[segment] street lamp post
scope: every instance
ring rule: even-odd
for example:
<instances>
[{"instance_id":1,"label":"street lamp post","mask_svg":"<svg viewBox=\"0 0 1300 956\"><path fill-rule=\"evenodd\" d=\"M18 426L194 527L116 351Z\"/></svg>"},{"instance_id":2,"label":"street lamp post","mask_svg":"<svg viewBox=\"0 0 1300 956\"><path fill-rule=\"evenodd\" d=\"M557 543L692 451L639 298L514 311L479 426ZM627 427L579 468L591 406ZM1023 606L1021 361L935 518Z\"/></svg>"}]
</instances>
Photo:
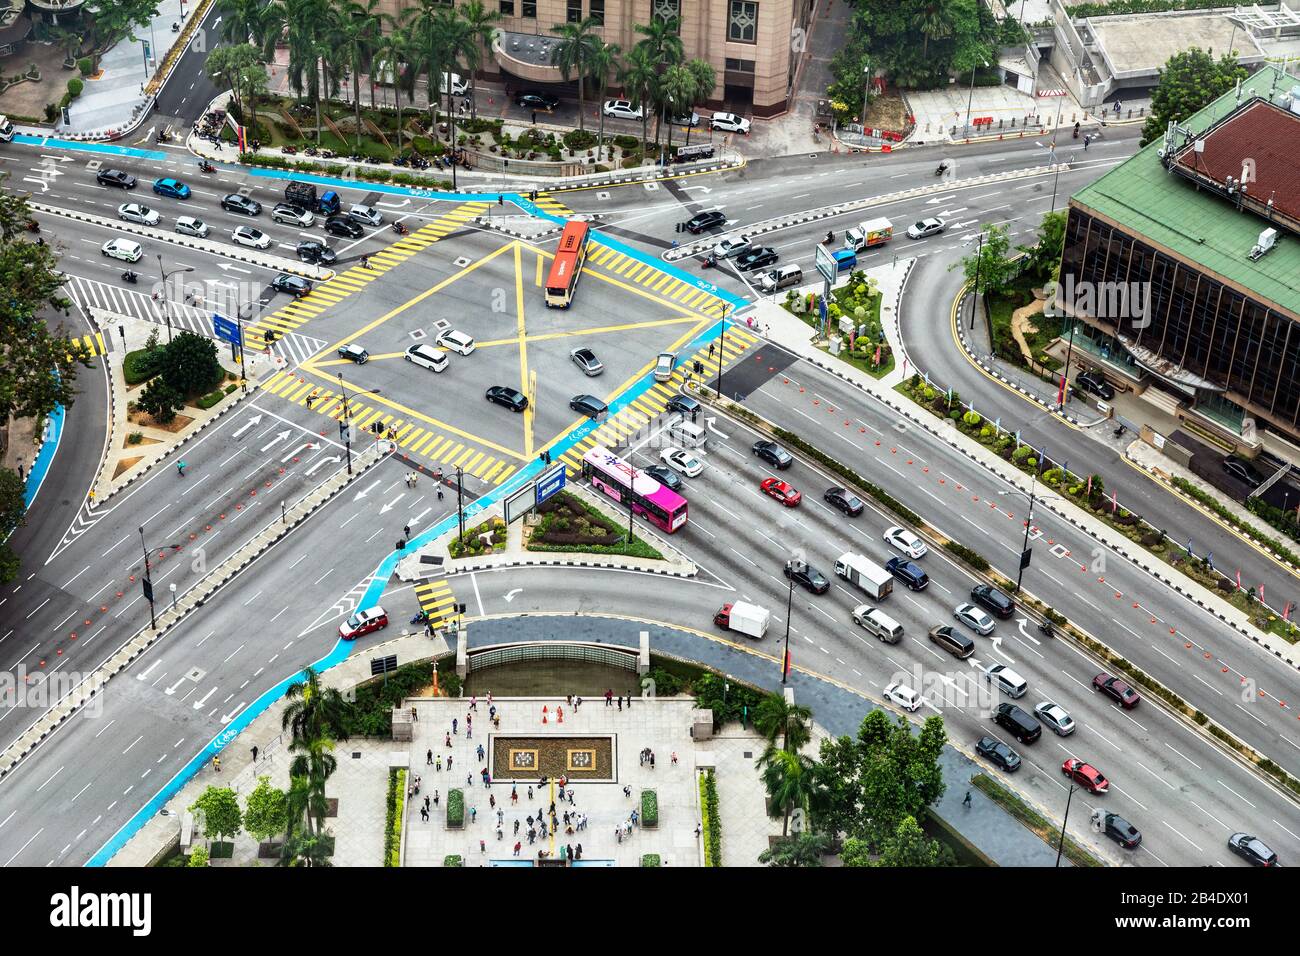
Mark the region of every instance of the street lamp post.
<instances>
[{"instance_id":1,"label":"street lamp post","mask_svg":"<svg viewBox=\"0 0 1300 956\"><path fill-rule=\"evenodd\" d=\"M338 372L338 379L343 397L343 414L344 412L342 435L345 445L346 464L348 474L352 475L352 466L350 450L351 430L350 405L342 372Z\"/></svg>"},{"instance_id":2,"label":"street lamp post","mask_svg":"<svg viewBox=\"0 0 1300 956\"><path fill-rule=\"evenodd\" d=\"M968 97L968 104L966 114L966 118L963 138L969 138L970 130L970 117L973 101L973 91L975 86L976 74L975 69L972 65L972 76L970 89ZM987 68L987 62L981 61L981 68Z\"/></svg>"},{"instance_id":3,"label":"street lamp post","mask_svg":"<svg viewBox=\"0 0 1300 956\"><path fill-rule=\"evenodd\" d=\"M717 386L716 390L719 401L722 396L722 383L723 353L725 346L726 322L727 313L730 303L723 301L723 310L721 323L720 342L718 350L718 361Z\"/></svg>"},{"instance_id":4,"label":"street lamp post","mask_svg":"<svg viewBox=\"0 0 1300 956\"><path fill-rule=\"evenodd\" d=\"M867 112L869 103L869 98L871 67L869 65L864 68L864 96L862 112L861 116L863 137L865 137L866 131Z\"/></svg>"},{"instance_id":5,"label":"street lamp post","mask_svg":"<svg viewBox=\"0 0 1300 956\"><path fill-rule=\"evenodd\" d=\"M1078 788L1073 784L1071 784L1067 796L1067 804L1061 827L1060 836L1058 843L1058 851L1055 866L1059 867L1064 843L1066 827L1073 793Z\"/></svg>"},{"instance_id":6,"label":"street lamp post","mask_svg":"<svg viewBox=\"0 0 1300 956\"><path fill-rule=\"evenodd\" d=\"M461 467L457 467L457 499L459 540L463 543L465 531L464 526L463 495L463 472Z\"/></svg>"},{"instance_id":7,"label":"street lamp post","mask_svg":"<svg viewBox=\"0 0 1300 956\"><path fill-rule=\"evenodd\" d=\"M163 256L159 253L157 257L162 278L162 295L164 316L168 334L168 344L172 339L172 330L167 289L167 281L173 275L195 271L193 267L187 266L179 267L169 272L165 272L163 268Z\"/></svg>"},{"instance_id":8,"label":"street lamp post","mask_svg":"<svg viewBox=\"0 0 1300 956\"><path fill-rule=\"evenodd\" d=\"M1054 124L1051 150L1053 161L1055 167L1053 193L1051 207L1051 212L1055 212L1055 206L1060 167L1057 161L1056 146L1056 141L1059 130L1061 111L1064 97L1058 97L1058 108L1056 120Z\"/></svg>"},{"instance_id":9,"label":"street lamp post","mask_svg":"<svg viewBox=\"0 0 1300 956\"><path fill-rule=\"evenodd\" d=\"M1036 491L1036 479L1038 470L1047 459L1044 450L1031 476L1031 488L1028 494L1028 513L1025 520L1025 532L1023 537L1021 557L1015 586L1015 590L1019 593L1023 576L1023 572L1028 563L1026 556L1029 550L1028 543L1030 530L1032 526L1033 510L1036 501L1057 497L1055 496L1037 496ZM1024 495L1027 493L1018 489L999 491L999 495L1015 494Z\"/></svg>"},{"instance_id":10,"label":"street lamp post","mask_svg":"<svg viewBox=\"0 0 1300 956\"><path fill-rule=\"evenodd\" d=\"M1067 355L1062 373L1061 394L1061 404L1062 410L1069 399L1069 380L1068 376L1072 353L1073 340L1077 326L1076 320L1071 316L1069 317L1070 327L1067 350Z\"/></svg>"},{"instance_id":11,"label":"street lamp post","mask_svg":"<svg viewBox=\"0 0 1300 956\"><path fill-rule=\"evenodd\" d=\"M145 543L144 532L144 527L139 525L139 533L141 538L142 552L144 558L146 571L145 580L148 587L148 596L150 611L151 629L156 631L156 621L154 603L152 591L151 568L147 547Z\"/></svg>"},{"instance_id":12,"label":"street lamp post","mask_svg":"<svg viewBox=\"0 0 1300 956\"><path fill-rule=\"evenodd\" d=\"M782 685L786 685L789 666L789 647L790 625L792 610L793 586L793 576L788 580L788 594L786 623L782 664Z\"/></svg>"},{"instance_id":13,"label":"street lamp post","mask_svg":"<svg viewBox=\"0 0 1300 956\"><path fill-rule=\"evenodd\" d=\"M972 308L969 329L973 330L975 323L977 304L978 303L980 270L982 263L982 247L984 239L984 233L982 229L978 236L977 263L973 289L972 290Z\"/></svg>"}]
</instances>

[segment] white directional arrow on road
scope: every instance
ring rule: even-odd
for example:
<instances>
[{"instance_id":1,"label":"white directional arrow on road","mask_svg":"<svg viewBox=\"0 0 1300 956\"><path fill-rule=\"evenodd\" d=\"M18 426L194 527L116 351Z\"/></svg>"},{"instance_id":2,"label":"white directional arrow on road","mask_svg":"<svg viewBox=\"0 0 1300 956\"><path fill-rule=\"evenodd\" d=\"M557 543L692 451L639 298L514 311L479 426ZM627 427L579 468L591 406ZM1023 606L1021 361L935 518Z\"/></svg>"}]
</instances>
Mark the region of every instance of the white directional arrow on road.
<instances>
[{"instance_id":1,"label":"white directional arrow on road","mask_svg":"<svg viewBox=\"0 0 1300 956\"><path fill-rule=\"evenodd\" d=\"M379 513L382 515L393 509L393 507L405 497L405 493L400 493L398 496L382 506Z\"/></svg>"},{"instance_id":2,"label":"white directional arrow on road","mask_svg":"<svg viewBox=\"0 0 1300 956\"><path fill-rule=\"evenodd\" d=\"M224 263L217 263L218 267L224 270L233 271L248 275L251 275L251 271L232 265Z\"/></svg>"},{"instance_id":3,"label":"white directional arrow on road","mask_svg":"<svg viewBox=\"0 0 1300 956\"><path fill-rule=\"evenodd\" d=\"M366 488L360 491L358 491L353 500L356 501L368 496L369 492L378 486L381 482L377 480Z\"/></svg>"},{"instance_id":4,"label":"white directional arrow on road","mask_svg":"<svg viewBox=\"0 0 1300 956\"><path fill-rule=\"evenodd\" d=\"M307 442L290 452L281 459L281 463L285 463L296 455L305 450L318 450L320 447L319 443Z\"/></svg>"},{"instance_id":5,"label":"white directional arrow on road","mask_svg":"<svg viewBox=\"0 0 1300 956\"><path fill-rule=\"evenodd\" d=\"M955 194L951 194L941 197L935 197L926 201L925 205L936 205L954 198Z\"/></svg>"},{"instance_id":6,"label":"white directional arrow on road","mask_svg":"<svg viewBox=\"0 0 1300 956\"><path fill-rule=\"evenodd\" d=\"M1021 617L1018 622L1020 635L1037 645L1041 646L1041 641L1037 640L1027 633L1026 628L1029 619Z\"/></svg>"},{"instance_id":7,"label":"white directional arrow on road","mask_svg":"<svg viewBox=\"0 0 1300 956\"><path fill-rule=\"evenodd\" d=\"M291 434L291 430L285 429L276 434L276 437L266 445L258 450L264 453L276 445L288 439Z\"/></svg>"},{"instance_id":8,"label":"white directional arrow on road","mask_svg":"<svg viewBox=\"0 0 1300 956\"><path fill-rule=\"evenodd\" d=\"M417 516L409 520L409 524L413 526L418 524L432 509L431 508L427 508Z\"/></svg>"},{"instance_id":9,"label":"white directional arrow on road","mask_svg":"<svg viewBox=\"0 0 1300 956\"><path fill-rule=\"evenodd\" d=\"M183 677L173 685L165 690L165 695L174 695L175 691L188 679Z\"/></svg>"},{"instance_id":10,"label":"white directional arrow on road","mask_svg":"<svg viewBox=\"0 0 1300 956\"><path fill-rule=\"evenodd\" d=\"M1001 647L1002 642L1002 638L994 635L991 639L995 651L1005 657L1008 663L1012 664L1016 663L1014 659L1009 656Z\"/></svg>"},{"instance_id":11,"label":"white directional arrow on road","mask_svg":"<svg viewBox=\"0 0 1300 956\"><path fill-rule=\"evenodd\" d=\"M338 455L321 459L315 463L304 473L306 477L310 477L316 471L320 468L329 463L338 463L341 459Z\"/></svg>"},{"instance_id":12,"label":"white directional arrow on road","mask_svg":"<svg viewBox=\"0 0 1300 956\"><path fill-rule=\"evenodd\" d=\"M221 718L221 724L228 724L234 717L237 714L245 707L246 703L241 701L236 708Z\"/></svg>"},{"instance_id":13,"label":"white directional arrow on road","mask_svg":"<svg viewBox=\"0 0 1300 956\"><path fill-rule=\"evenodd\" d=\"M248 421L245 425L238 429L233 433L233 437L238 438L243 434L260 423L263 417L260 413Z\"/></svg>"},{"instance_id":14,"label":"white directional arrow on road","mask_svg":"<svg viewBox=\"0 0 1300 956\"><path fill-rule=\"evenodd\" d=\"M954 215L960 212L967 211L968 207L960 207L956 209L946 209L936 214L941 217L945 217Z\"/></svg>"},{"instance_id":15,"label":"white directional arrow on road","mask_svg":"<svg viewBox=\"0 0 1300 956\"><path fill-rule=\"evenodd\" d=\"M137 680L144 681L152 671L157 667L160 662L156 660L147 670L137 675Z\"/></svg>"},{"instance_id":16,"label":"white directional arrow on road","mask_svg":"<svg viewBox=\"0 0 1300 956\"><path fill-rule=\"evenodd\" d=\"M716 416L708 416L705 420L709 430L724 440L728 439L728 436L715 427Z\"/></svg>"},{"instance_id":17,"label":"white directional arrow on road","mask_svg":"<svg viewBox=\"0 0 1300 956\"><path fill-rule=\"evenodd\" d=\"M691 186L683 187L682 191L699 190L706 194L711 193L711 188L703 185L693 185Z\"/></svg>"},{"instance_id":18,"label":"white directional arrow on road","mask_svg":"<svg viewBox=\"0 0 1300 956\"><path fill-rule=\"evenodd\" d=\"M506 594L504 595L504 599L508 602L512 601L514 596L515 596L523 590L522 588L516 588L511 590Z\"/></svg>"},{"instance_id":19,"label":"white directional arrow on road","mask_svg":"<svg viewBox=\"0 0 1300 956\"><path fill-rule=\"evenodd\" d=\"M193 708L198 711L216 691L217 687L213 687L204 697L194 703Z\"/></svg>"},{"instance_id":20,"label":"white directional arrow on road","mask_svg":"<svg viewBox=\"0 0 1300 956\"><path fill-rule=\"evenodd\" d=\"M376 202L375 205L385 208L392 208L394 209L406 207L410 204L410 198L405 198L400 203L394 202Z\"/></svg>"}]
</instances>

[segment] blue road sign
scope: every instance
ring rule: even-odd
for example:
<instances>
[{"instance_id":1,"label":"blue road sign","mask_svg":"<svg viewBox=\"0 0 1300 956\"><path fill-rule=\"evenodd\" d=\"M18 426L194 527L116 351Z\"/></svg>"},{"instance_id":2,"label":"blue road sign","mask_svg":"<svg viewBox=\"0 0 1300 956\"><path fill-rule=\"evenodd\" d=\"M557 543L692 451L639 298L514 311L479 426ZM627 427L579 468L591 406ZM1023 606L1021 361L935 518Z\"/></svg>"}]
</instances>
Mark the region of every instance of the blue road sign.
<instances>
[{"instance_id":1,"label":"blue road sign","mask_svg":"<svg viewBox=\"0 0 1300 956\"><path fill-rule=\"evenodd\" d=\"M537 488L536 502L540 504L565 487L566 477L566 470L564 464L558 464L548 471L539 476L536 484Z\"/></svg>"},{"instance_id":2,"label":"blue road sign","mask_svg":"<svg viewBox=\"0 0 1300 956\"><path fill-rule=\"evenodd\" d=\"M213 329L216 337L233 345L242 346L240 326L236 321L214 313L212 317Z\"/></svg>"}]
</instances>

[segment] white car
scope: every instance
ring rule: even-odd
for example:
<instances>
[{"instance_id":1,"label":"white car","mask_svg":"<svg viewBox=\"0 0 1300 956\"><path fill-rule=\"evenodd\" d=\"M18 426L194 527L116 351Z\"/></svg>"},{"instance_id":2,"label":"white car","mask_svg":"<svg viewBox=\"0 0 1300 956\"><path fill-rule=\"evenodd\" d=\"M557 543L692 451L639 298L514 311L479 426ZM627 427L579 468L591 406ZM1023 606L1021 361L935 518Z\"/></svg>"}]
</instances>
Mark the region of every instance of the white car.
<instances>
[{"instance_id":1,"label":"white car","mask_svg":"<svg viewBox=\"0 0 1300 956\"><path fill-rule=\"evenodd\" d=\"M751 247L749 241L743 236L725 237L713 247L713 255L720 259L726 259L736 257Z\"/></svg>"},{"instance_id":2,"label":"white car","mask_svg":"<svg viewBox=\"0 0 1300 956\"><path fill-rule=\"evenodd\" d=\"M314 213L288 203L279 203L272 210L271 217L273 221L305 228L313 225L315 221Z\"/></svg>"},{"instance_id":3,"label":"white car","mask_svg":"<svg viewBox=\"0 0 1300 956\"><path fill-rule=\"evenodd\" d=\"M710 119L711 129L746 134L750 132L750 121L736 114L728 112L715 112Z\"/></svg>"},{"instance_id":4,"label":"white car","mask_svg":"<svg viewBox=\"0 0 1300 956\"><path fill-rule=\"evenodd\" d=\"M907 234L909 238L918 239L942 233L946 228L946 220L931 217L920 221L908 227Z\"/></svg>"},{"instance_id":5,"label":"white car","mask_svg":"<svg viewBox=\"0 0 1300 956\"><path fill-rule=\"evenodd\" d=\"M177 218L175 225L175 233L201 238L207 237L209 230L209 226L200 219L190 216L182 216Z\"/></svg>"},{"instance_id":6,"label":"white car","mask_svg":"<svg viewBox=\"0 0 1300 956\"><path fill-rule=\"evenodd\" d=\"M909 712L914 712L922 706L923 700L917 692L908 686L901 683L896 682L889 685L883 693L886 698Z\"/></svg>"},{"instance_id":7,"label":"white car","mask_svg":"<svg viewBox=\"0 0 1300 956\"><path fill-rule=\"evenodd\" d=\"M702 472L703 466L701 461L684 449L669 446L661 451L660 457L668 466L690 478L698 477Z\"/></svg>"},{"instance_id":8,"label":"white car","mask_svg":"<svg viewBox=\"0 0 1300 956\"><path fill-rule=\"evenodd\" d=\"M604 116L636 120L643 119L643 110L629 101L616 99L606 101L603 105Z\"/></svg>"},{"instance_id":9,"label":"white car","mask_svg":"<svg viewBox=\"0 0 1300 956\"><path fill-rule=\"evenodd\" d=\"M921 559L928 551L926 544L915 534L899 526L891 526L883 533L883 538L887 543L912 559Z\"/></svg>"},{"instance_id":10,"label":"white car","mask_svg":"<svg viewBox=\"0 0 1300 956\"><path fill-rule=\"evenodd\" d=\"M119 206L117 211L120 219L130 222L151 226L157 225L161 218L158 213L139 203L127 203Z\"/></svg>"},{"instance_id":11,"label":"white car","mask_svg":"<svg viewBox=\"0 0 1300 956\"><path fill-rule=\"evenodd\" d=\"M375 208L362 204L354 204L348 213L348 217L361 225L378 226L383 222L382 214Z\"/></svg>"},{"instance_id":12,"label":"white car","mask_svg":"<svg viewBox=\"0 0 1300 956\"><path fill-rule=\"evenodd\" d=\"M405 360L435 372L442 372L449 366L449 360L446 353L427 343L421 343L408 348L404 354Z\"/></svg>"},{"instance_id":13,"label":"white car","mask_svg":"<svg viewBox=\"0 0 1300 956\"><path fill-rule=\"evenodd\" d=\"M981 635L986 636L994 632L995 623L992 617L982 609L970 603L961 603L954 610L954 616L962 623L971 628Z\"/></svg>"},{"instance_id":14,"label":"white car","mask_svg":"<svg viewBox=\"0 0 1300 956\"><path fill-rule=\"evenodd\" d=\"M1059 736L1066 736L1074 732L1077 726L1074 720L1067 711L1059 705L1049 700L1045 700L1034 707L1034 714Z\"/></svg>"},{"instance_id":15,"label":"white car","mask_svg":"<svg viewBox=\"0 0 1300 956\"><path fill-rule=\"evenodd\" d=\"M700 115L692 110L691 112L673 116L671 120L672 125L695 128L700 124Z\"/></svg>"},{"instance_id":16,"label":"white car","mask_svg":"<svg viewBox=\"0 0 1300 956\"><path fill-rule=\"evenodd\" d=\"M123 238L116 238L108 241L101 248L102 255L132 263L140 261L142 255L142 248L139 243Z\"/></svg>"},{"instance_id":17,"label":"white car","mask_svg":"<svg viewBox=\"0 0 1300 956\"><path fill-rule=\"evenodd\" d=\"M463 356L467 356L475 350L475 340L467 334L455 329L450 329L438 335L435 345L457 352Z\"/></svg>"},{"instance_id":18,"label":"white car","mask_svg":"<svg viewBox=\"0 0 1300 956\"><path fill-rule=\"evenodd\" d=\"M256 249L263 250L270 247L271 240L268 235L255 228L247 226L239 226L232 233L232 240L237 244Z\"/></svg>"}]
</instances>

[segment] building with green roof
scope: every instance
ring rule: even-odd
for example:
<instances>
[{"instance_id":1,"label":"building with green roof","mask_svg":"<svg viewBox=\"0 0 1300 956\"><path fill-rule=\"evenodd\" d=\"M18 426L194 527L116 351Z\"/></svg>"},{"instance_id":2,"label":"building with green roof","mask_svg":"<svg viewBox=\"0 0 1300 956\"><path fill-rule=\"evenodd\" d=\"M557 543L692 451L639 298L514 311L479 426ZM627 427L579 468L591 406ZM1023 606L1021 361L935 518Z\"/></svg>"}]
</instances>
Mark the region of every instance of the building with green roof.
<instances>
[{"instance_id":1,"label":"building with green roof","mask_svg":"<svg viewBox=\"0 0 1300 956\"><path fill-rule=\"evenodd\" d=\"M1162 404L1242 448L1258 448L1255 426L1300 442L1300 81L1268 66L1128 160L1071 197L1056 305L1067 318L1067 335L1104 373L1141 393L1153 387L1164 393Z\"/></svg>"}]
</instances>

